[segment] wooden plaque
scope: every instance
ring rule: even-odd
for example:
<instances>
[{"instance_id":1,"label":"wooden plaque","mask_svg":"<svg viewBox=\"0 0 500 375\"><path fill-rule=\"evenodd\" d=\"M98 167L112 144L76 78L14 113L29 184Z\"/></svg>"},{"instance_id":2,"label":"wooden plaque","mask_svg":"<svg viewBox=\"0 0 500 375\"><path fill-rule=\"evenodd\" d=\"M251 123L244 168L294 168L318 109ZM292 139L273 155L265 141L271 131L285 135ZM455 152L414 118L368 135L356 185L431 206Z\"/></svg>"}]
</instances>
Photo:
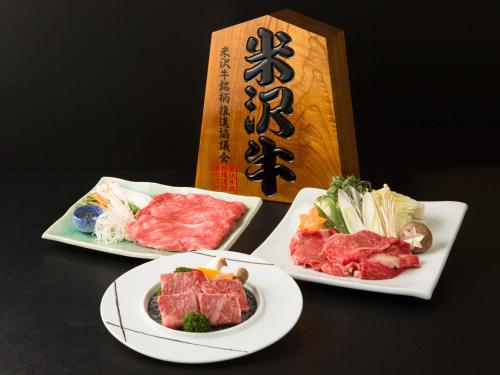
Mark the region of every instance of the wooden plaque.
<instances>
[{"instance_id":1,"label":"wooden plaque","mask_svg":"<svg viewBox=\"0 0 500 375\"><path fill-rule=\"evenodd\" d=\"M302 187L326 188L334 175L359 174L358 162L343 31L292 11L284 10L217 31L212 33L196 179L196 187L245 195L255 195L267 200L291 202Z\"/></svg>"}]
</instances>

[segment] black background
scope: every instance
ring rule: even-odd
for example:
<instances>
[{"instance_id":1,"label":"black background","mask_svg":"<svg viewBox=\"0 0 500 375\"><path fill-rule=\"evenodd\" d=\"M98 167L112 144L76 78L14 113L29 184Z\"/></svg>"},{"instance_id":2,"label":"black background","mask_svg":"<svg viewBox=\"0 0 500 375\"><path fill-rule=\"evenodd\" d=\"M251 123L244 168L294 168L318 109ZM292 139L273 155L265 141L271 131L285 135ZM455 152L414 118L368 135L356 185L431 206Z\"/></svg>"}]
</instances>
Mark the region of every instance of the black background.
<instances>
[{"instance_id":1,"label":"black background","mask_svg":"<svg viewBox=\"0 0 500 375\"><path fill-rule=\"evenodd\" d=\"M482 1L464 3L444 2L316 1L209 1L205 2L153 0L141 1L0 0L0 253L0 374L163 374L176 373L253 374L257 373L408 374L495 374L500 367L498 352L499 282L498 224L500 173L498 114L500 23L499 5ZM120 345L105 329L99 317L99 304L104 291L116 278L146 260L110 255L39 238L41 234L104 175L183 186L193 185L211 31L288 7L345 30L355 119L362 172L377 187L388 181L395 190L423 201L454 200L468 203L469 209L431 300L366 292L299 281L304 300L302 315L294 329L277 343L250 356L227 362L190 367L151 359ZM250 253L264 241L286 213L288 205L266 201L231 250Z\"/></svg>"},{"instance_id":2,"label":"black background","mask_svg":"<svg viewBox=\"0 0 500 375\"><path fill-rule=\"evenodd\" d=\"M498 146L499 32L499 10L493 4L479 1L459 3L455 1L424 3L361 1L208 1L204 2L155 0L145 1L30 1L0 1L0 121L1 127L0 168L8 170L131 169L195 169L211 32L282 8L290 8L345 30L360 161L361 165L404 165L499 164Z\"/></svg>"}]
</instances>

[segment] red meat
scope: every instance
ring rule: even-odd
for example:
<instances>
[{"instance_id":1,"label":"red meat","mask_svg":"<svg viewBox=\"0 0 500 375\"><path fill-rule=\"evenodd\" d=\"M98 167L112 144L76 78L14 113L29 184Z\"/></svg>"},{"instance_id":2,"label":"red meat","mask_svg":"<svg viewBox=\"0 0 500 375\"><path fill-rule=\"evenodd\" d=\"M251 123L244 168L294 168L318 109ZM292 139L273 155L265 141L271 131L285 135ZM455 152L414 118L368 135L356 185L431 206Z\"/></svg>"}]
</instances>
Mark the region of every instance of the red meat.
<instances>
[{"instance_id":1,"label":"red meat","mask_svg":"<svg viewBox=\"0 0 500 375\"><path fill-rule=\"evenodd\" d=\"M326 230L311 231L309 230L298 230L290 243L290 250L294 263L306 267L310 267L318 271L326 261L325 257L321 255L321 250L326 241L334 234L337 233L332 229L328 229Z\"/></svg>"},{"instance_id":2,"label":"red meat","mask_svg":"<svg viewBox=\"0 0 500 375\"><path fill-rule=\"evenodd\" d=\"M290 249L294 263L313 268L334 276L352 276L364 279L383 279L395 277L407 268L419 267L419 258L411 253L410 245L395 238L388 238L369 231L361 231L354 234L329 234L324 231L299 231L295 235L290 244Z\"/></svg>"},{"instance_id":3,"label":"red meat","mask_svg":"<svg viewBox=\"0 0 500 375\"><path fill-rule=\"evenodd\" d=\"M188 312L195 311L199 311L199 307L197 297L194 292L184 292L186 293L163 294L157 298L158 305L162 319L162 325L175 329L182 327L183 319Z\"/></svg>"},{"instance_id":4,"label":"red meat","mask_svg":"<svg viewBox=\"0 0 500 375\"><path fill-rule=\"evenodd\" d=\"M375 280L392 278L398 275L403 272L406 268L393 268L381 263L371 262L360 262L358 265L358 270L354 271L353 275L361 279L370 279Z\"/></svg>"},{"instance_id":5,"label":"red meat","mask_svg":"<svg viewBox=\"0 0 500 375\"><path fill-rule=\"evenodd\" d=\"M178 272L163 274L160 277L162 290L162 294L166 295L179 293L192 292L196 295L200 292L201 288L201 283L207 280L207 279L204 273L195 270L190 272Z\"/></svg>"},{"instance_id":6,"label":"red meat","mask_svg":"<svg viewBox=\"0 0 500 375\"><path fill-rule=\"evenodd\" d=\"M247 210L246 206L240 202L231 202L214 198L208 195L198 194L176 194L167 193L154 196L150 203L136 214L136 220L127 227L127 239L134 241L141 246L174 251L190 251L200 249L216 249L232 229L236 222Z\"/></svg>"},{"instance_id":7,"label":"red meat","mask_svg":"<svg viewBox=\"0 0 500 375\"><path fill-rule=\"evenodd\" d=\"M237 296L241 310L242 311L248 311L249 308L246 294L242 285L239 280L231 279L233 280L225 279L217 280L206 281L201 284L201 292L209 294L232 294Z\"/></svg>"},{"instance_id":8,"label":"red meat","mask_svg":"<svg viewBox=\"0 0 500 375\"><path fill-rule=\"evenodd\" d=\"M163 274L160 276L162 288L162 294L157 300L162 318L162 324L167 327L172 328L180 328L185 314L190 311L200 311L205 314L210 321L212 325L235 324L241 322L241 312L249 309L247 298L240 280L220 280L208 281L205 275L201 271L194 270L189 272L178 272Z\"/></svg>"},{"instance_id":9,"label":"red meat","mask_svg":"<svg viewBox=\"0 0 500 375\"><path fill-rule=\"evenodd\" d=\"M352 262L361 260L380 252L389 247L391 243L388 237L381 236L371 231L361 231L354 234L337 234L329 239L325 244L322 250L322 254L325 258L334 263L339 263L345 265Z\"/></svg>"},{"instance_id":10,"label":"red meat","mask_svg":"<svg viewBox=\"0 0 500 375\"><path fill-rule=\"evenodd\" d=\"M241 322L241 310L238 297L234 294L217 294L199 293L198 297L200 312L204 314L210 321L212 325L220 325L237 324Z\"/></svg>"},{"instance_id":11,"label":"red meat","mask_svg":"<svg viewBox=\"0 0 500 375\"><path fill-rule=\"evenodd\" d=\"M322 272L335 276L349 276L353 274L354 269L356 269L356 264L352 263L345 265L345 266L339 263L333 263L329 261L325 261L321 266L320 269Z\"/></svg>"}]
</instances>

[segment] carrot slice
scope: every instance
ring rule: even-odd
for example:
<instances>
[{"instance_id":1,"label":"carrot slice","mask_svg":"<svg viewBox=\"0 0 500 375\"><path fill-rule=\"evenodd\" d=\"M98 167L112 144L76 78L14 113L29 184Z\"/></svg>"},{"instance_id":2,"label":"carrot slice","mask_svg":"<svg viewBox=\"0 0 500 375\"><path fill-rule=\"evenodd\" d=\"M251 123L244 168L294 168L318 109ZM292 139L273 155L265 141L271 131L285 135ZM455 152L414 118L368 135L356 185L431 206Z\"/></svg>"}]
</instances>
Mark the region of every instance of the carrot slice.
<instances>
[{"instance_id":1,"label":"carrot slice","mask_svg":"<svg viewBox=\"0 0 500 375\"><path fill-rule=\"evenodd\" d=\"M316 207L313 207L309 212L308 214L301 214L300 216L300 220L299 229L304 230L317 230L321 229L321 227L326 221L326 219L325 219L320 216Z\"/></svg>"},{"instance_id":2,"label":"carrot slice","mask_svg":"<svg viewBox=\"0 0 500 375\"><path fill-rule=\"evenodd\" d=\"M316 206L314 206L310 209L309 214L309 215L314 216L315 216L319 217L319 213Z\"/></svg>"},{"instance_id":3,"label":"carrot slice","mask_svg":"<svg viewBox=\"0 0 500 375\"><path fill-rule=\"evenodd\" d=\"M87 196L93 198L98 202L100 206L106 209L109 205L109 200L105 198L98 193L97 192L93 192Z\"/></svg>"}]
</instances>

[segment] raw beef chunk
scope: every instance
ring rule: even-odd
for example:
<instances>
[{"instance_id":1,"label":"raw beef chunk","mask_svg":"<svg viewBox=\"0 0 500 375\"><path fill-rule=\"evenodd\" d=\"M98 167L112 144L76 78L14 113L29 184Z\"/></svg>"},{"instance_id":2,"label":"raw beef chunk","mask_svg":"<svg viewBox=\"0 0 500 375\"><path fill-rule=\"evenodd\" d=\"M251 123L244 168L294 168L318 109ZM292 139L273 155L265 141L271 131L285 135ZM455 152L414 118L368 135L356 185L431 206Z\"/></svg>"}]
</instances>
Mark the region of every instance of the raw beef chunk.
<instances>
[{"instance_id":1,"label":"raw beef chunk","mask_svg":"<svg viewBox=\"0 0 500 375\"><path fill-rule=\"evenodd\" d=\"M242 285L240 281L234 279L232 280L223 279L219 280L214 280L203 282L201 285L201 289L202 293L215 294L232 294L237 295L241 311L248 311L249 308L246 294Z\"/></svg>"},{"instance_id":2,"label":"raw beef chunk","mask_svg":"<svg viewBox=\"0 0 500 375\"><path fill-rule=\"evenodd\" d=\"M175 329L182 327L183 319L186 314L191 311L199 311L197 296L194 292L187 292L183 293L177 293L165 295L163 294L156 299L161 313L162 321L162 325Z\"/></svg>"},{"instance_id":3,"label":"raw beef chunk","mask_svg":"<svg viewBox=\"0 0 500 375\"><path fill-rule=\"evenodd\" d=\"M202 272L194 270L189 272L178 272L163 274L160 277L162 290L162 294L169 294L189 292L194 292L196 296L201 290L201 283L207 280L206 276Z\"/></svg>"},{"instance_id":4,"label":"raw beef chunk","mask_svg":"<svg viewBox=\"0 0 500 375\"><path fill-rule=\"evenodd\" d=\"M238 297L233 294L216 294L200 293L198 296L199 305L201 313L205 314L210 321L212 325L218 325L237 324L241 322L241 310Z\"/></svg>"}]
</instances>

